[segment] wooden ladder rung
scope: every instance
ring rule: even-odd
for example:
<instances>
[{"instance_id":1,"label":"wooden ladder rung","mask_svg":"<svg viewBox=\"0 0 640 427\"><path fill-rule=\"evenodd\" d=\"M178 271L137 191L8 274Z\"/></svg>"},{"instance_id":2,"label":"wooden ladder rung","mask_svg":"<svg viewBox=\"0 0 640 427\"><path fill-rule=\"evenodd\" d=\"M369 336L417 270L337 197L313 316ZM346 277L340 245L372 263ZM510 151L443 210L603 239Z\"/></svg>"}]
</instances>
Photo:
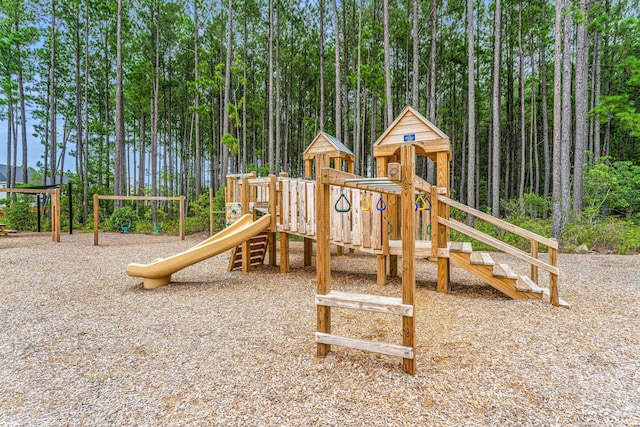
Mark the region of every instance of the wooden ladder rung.
<instances>
[{"instance_id":1,"label":"wooden ladder rung","mask_svg":"<svg viewBox=\"0 0 640 427\"><path fill-rule=\"evenodd\" d=\"M401 298L388 297L368 294L345 293L345 292L332 291L325 295L316 294L315 300L317 305L347 308L363 310L384 313L395 314L407 317L413 317L413 306L409 304L403 304Z\"/></svg>"},{"instance_id":2,"label":"wooden ladder rung","mask_svg":"<svg viewBox=\"0 0 640 427\"><path fill-rule=\"evenodd\" d=\"M414 351L412 347L392 344L382 343L344 337L318 332L316 332L315 339L317 343L335 345L388 355L400 357L406 359L414 359Z\"/></svg>"}]
</instances>

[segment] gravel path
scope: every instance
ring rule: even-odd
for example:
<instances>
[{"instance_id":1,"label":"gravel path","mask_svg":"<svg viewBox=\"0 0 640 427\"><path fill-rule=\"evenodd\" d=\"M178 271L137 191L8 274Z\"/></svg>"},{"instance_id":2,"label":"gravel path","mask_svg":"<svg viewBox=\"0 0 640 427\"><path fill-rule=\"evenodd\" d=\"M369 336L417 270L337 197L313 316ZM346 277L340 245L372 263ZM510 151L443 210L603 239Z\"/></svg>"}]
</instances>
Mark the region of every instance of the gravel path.
<instances>
[{"instance_id":1,"label":"gravel path","mask_svg":"<svg viewBox=\"0 0 640 427\"><path fill-rule=\"evenodd\" d=\"M175 284L147 292L139 280L123 273L128 262L146 262L181 251L204 239L202 235L186 237L100 234L100 246L94 248L92 234L62 235L61 243L52 243L48 234L0 237L0 426L172 425L237 426L283 425L288 426L640 426L640 256L594 255L560 255L560 296L572 305L570 310L555 308L540 301L510 301L458 268L452 267L452 294L436 293L436 265L420 260L417 264L417 372L414 378L401 372L401 359L337 347L325 358L315 357L315 269L302 267L302 243L292 242L291 273L283 277L276 268L264 266L247 275L226 272L228 253L173 274ZM334 289L400 296L400 279L392 279L385 288L375 286L375 257L352 254L332 258ZM395 316L334 309L332 315L333 333L399 344L402 322ZM524 274L524 266L510 260L510 265Z\"/></svg>"}]
</instances>

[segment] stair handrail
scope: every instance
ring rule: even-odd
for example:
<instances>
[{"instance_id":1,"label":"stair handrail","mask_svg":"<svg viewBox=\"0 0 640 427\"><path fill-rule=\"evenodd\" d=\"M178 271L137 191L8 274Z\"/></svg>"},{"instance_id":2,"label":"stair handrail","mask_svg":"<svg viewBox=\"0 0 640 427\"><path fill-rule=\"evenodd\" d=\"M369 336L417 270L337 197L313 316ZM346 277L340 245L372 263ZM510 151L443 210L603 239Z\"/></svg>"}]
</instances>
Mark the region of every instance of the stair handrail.
<instances>
[{"instance_id":1,"label":"stair handrail","mask_svg":"<svg viewBox=\"0 0 640 427\"><path fill-rule=\"evenodd\" d=\"M558 261L558 240L546 238L530 231L453 200L443 195L437 194L437 201L448 205L519 236L531 240L531 253L525 252L513 246L454 219L438 216L437 221L441 224L464 234L506 253L529 263L531 267L531 278L537 285L538 281L538 267L550 273L550 281L549 290L551 303L556 306L560 305L558 294L558 278L559 274ZM547 245L549 252L549 263L538 259L538 244Z\"/></svg>"}]
</instances>

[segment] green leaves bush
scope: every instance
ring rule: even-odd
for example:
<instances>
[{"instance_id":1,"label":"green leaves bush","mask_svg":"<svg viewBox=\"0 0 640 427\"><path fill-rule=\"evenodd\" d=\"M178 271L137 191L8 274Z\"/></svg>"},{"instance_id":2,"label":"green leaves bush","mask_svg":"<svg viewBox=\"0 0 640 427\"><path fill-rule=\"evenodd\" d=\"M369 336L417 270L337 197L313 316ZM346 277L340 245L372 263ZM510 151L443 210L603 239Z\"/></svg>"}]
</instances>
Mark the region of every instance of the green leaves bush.
<instances>
[{"instance_id":1,"label":"green leaves bush","mask_svg":"<svg viewBox=\"0 0 640 427\"><path fill-rule=\"evenodd\" d=\"M5 220L9 228L20 230L27 230L32 231L37 229L37 213L35 212L35 197L30 195L25 195L19 194L15 202L10 202L11 197L7 197L7 206L5 210Z\"/></svg>"},{"instance_id":2,"label":"green leaves bush","mask_svg":"<svg viewBox=\"0 0 640 427\"><path fill-rule=\"evenodd\" d=\"M138 215L133 208L129 206L121 207L115 209L113 213L109 218L107 222L107 226L112 230L119 230L123 227L130 227L131 229L135 229L139 219Z\"/></svg>"}]
</instances>

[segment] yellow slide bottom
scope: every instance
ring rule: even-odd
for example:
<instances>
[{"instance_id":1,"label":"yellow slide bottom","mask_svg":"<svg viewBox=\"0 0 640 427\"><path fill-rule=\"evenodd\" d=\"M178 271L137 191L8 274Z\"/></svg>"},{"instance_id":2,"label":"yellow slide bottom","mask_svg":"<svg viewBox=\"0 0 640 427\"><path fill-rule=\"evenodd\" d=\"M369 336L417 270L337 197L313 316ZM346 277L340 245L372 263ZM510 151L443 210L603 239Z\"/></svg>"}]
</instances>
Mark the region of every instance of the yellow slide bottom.
<instances>
[{"instance_id":1,"label":"yellow slide bottom","mask_svg":"<svg viewBox=\"0 0 640 427\"><path fill-rule=\"evenodd\" d=\"M252 215L246 214L226 229L185 251L169 257L156 260L149 264L140 264L134 263L127 265L126 274L135 277L144 277L144 289L153 289L170 283L172 274L186 267L214 256L233 248L270 227L271 221L271 215L265 215L256 221L252 221Z\"/></svg>"}]
</instances>

